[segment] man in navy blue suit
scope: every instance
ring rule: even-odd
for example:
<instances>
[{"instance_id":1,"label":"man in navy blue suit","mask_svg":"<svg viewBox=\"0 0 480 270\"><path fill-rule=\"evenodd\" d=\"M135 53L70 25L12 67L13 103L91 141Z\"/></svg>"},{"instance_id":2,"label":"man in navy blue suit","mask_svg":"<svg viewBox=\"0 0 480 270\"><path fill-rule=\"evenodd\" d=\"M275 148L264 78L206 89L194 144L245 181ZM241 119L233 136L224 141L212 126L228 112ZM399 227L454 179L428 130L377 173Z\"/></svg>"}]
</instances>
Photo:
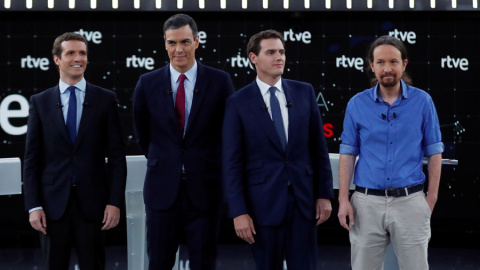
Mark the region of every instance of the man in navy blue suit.
<instances>
[{"instance_id":1,"label":"man in navy blue suit","mask_svg":"<svg viewBox=\"0 0 480 270\"><path fill-rule=\"evenodd\" d=\"M204 269L209 270L215 269L216 241L221 195L220 181L221 169L221 133L226 98L235 91L229 75L222 71L208 67L195 60L195 51L200 44L196 22L189 16L184 14L178 14L169 18L164 24L165 46L171 62L162 68L142 75L137 84L133 98L134 127L137 142L147 159L147 169L144 186L144 200L146 208L147 242L147 251L149 259L149 269L172 269L181 237L185 236L190 258L190 266L192 270Z\"/></svg>"},{"instance_id":2,"label":"man in navy blue suit","mask_svg":"<svg viewBox=\"0 0 480 270\"><path fill-rule=\"evenodd\" d=\"M87 41L82 35L66 32L55 39L52 52L54 61L59 71L60 79L58 85L31 96L24 163L24 184L25 204L31 226L42 234L42 246L46 256L46 269L68 270L71 248L73 244L76 248L81 269L101 270L105 268L105 254L103 244L102 230L109 230L119 224L120 210L124 203L126 176L126 165L123 140L115 93L86 82L84 75L87 64Z\"/></svg>"},{"instance_id":3,"label":"man in navy blue suit","mask_svg":"<svg viewBox=\"0 0 480 270\"><path fill-rule=\"evenodd\" d=\"M281 78L284 70L285 60L284 40L281 34L273 30L266 30L252 36L247 47L249 59L255 66L257 73L257 79L231 96L227 102L223 131L223 176L226 199L229 207L229 216L233 219L237 236L251 244L256 265L258 270L270 270L283 269L283 259L286 259L288 269L314 270L316 261L316 226L327 220L331 213L331 199L333 195L331 167L321 118L313 88L310 84Z\"/></svg>"}]
</instances>

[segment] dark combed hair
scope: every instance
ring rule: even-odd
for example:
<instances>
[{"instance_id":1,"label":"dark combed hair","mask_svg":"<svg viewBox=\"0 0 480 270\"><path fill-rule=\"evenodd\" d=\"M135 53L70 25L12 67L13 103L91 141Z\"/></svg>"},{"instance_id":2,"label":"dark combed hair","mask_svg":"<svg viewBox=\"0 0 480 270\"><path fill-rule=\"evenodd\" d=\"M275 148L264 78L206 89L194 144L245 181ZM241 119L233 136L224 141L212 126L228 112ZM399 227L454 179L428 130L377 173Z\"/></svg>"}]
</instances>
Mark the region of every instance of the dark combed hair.
<instances>
[{"instance_id":1,"label":"dark combed hair","mask_svg":"<svg viewBox=\"0 0 480 270\"><path fill-rule=\"evenodd\" d=\"M280 39L280 40L285 48L285 42L283 37L282 34L277 31L269 29L271 30L268 30L262 31L252 36L249 41L247 47L247 55L251 53L251 52L255 54L256 55L258 55L261 49L260 44L262 40L267 39Z\"/></svg>"},{"instance_id":2,"label":"dark combed hair","mask_svg":"<svg viewBox=\"0 0 480 270\"><path fill-rule=\"evenodd\" d=\"M367 54L366 59L367 64L374 61L374 57L373 54L376 47L383 45L389 45L393 46L399 50L401 54L402 61L408 60L408 53L406 48L404 44L398 39L394 37L388 35L384 35L376 39L372 44L371 44ZM403 72L402 78L407 85L412 85L412 80L410 76L405 72ZM371 77L370 83L372 87L376 85L378 81L374 74L372 79ZM370 68L366 69L371 73Z\"/></svg>"},{"instance_id":3,"label":"dark combed hair","mask_svg":"<svg viewBox=\"0 0 480 270\"><path fill-rule=\"evenodd\" d=\"M192 19L189 15L183 14L176 14L167 19L164 24L163 27L164 38L165 38L165 34L167 30L172 29L178 29L184 26L189 25L192 31L194 39L196 39L198 35L198 28L196 23L193 18Z\"/></svg>"},{"instance_id":4,"label":"dark combed hair","mask_svg":"<svg viewBox=\"0 0 480 270\"><path fill-rule=\"evenodd\" d=\"M60 58L63 50L61 44L65 41L75 40L84 42L87 48L87 53L88 51L88 43L86 39L81 35L73 32L66 32L56 38L53 44L52 55L54 55Z\"/></svg>"}]
</instances>

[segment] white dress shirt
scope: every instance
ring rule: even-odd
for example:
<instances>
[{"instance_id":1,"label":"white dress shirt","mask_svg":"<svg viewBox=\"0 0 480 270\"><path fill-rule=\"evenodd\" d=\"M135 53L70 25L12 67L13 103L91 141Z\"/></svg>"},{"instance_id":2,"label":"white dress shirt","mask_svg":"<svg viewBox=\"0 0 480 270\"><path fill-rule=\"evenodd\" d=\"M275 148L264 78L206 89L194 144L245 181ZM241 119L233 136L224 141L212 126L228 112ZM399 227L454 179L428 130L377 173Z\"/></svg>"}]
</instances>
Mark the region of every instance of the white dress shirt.
<instances>
[{"instance_id":1,"label":"white dress shirt","mask_svg":"<svg viewBox=\"0 0 480 270\"><path fill-rule=\"evenodd\" d=\"M196 60L194 64L187 72L183 73L186 77L184 81L185 97L185 113L184 134L185 134L193 100L194 90L195 85L196 81L198 67ZM173 68L171 64L170 65L171 85L173 92L173 103L175 104L176 97L177 91L179 84L179 77L182 73L179 72Z\"/></svg>"},{"instance_id":2,"label":"white dress shirt","mask_svg":"<svg viewBox=\"0 0 480 270\"><path fill-rule=\"evenodd\" d=\"M282 86L282 81L281 79L274 85L278 90L274 92L280 104L280 108L287 141L288 143L288 123L289 125L288 116L288 112L286 96ZM257 77L256 82L260 90L262 96L271 118L272 118L270 103L270 93L269 89L271 86L263 82Z\"/></svg>"}]
</instances>

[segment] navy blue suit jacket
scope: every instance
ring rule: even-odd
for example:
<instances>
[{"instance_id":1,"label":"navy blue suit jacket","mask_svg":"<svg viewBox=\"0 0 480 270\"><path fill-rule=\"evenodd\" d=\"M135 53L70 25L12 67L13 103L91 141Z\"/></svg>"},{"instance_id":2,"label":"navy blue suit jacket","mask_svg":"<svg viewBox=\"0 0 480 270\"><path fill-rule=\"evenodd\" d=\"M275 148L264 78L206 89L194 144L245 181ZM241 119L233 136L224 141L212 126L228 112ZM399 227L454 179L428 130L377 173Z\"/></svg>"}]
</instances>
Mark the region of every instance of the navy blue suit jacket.
<instances>
[{"instance_id":1,"label":"navy blue suit jacket","mask_svg":"<svg viewBox=\"0 0 480 270\"><path fill-rule=\"evenodd\" d=\"M126 176L126 164L122 131L118 113L115 94L111 91L87 83L83 110L77 136L76 144L72 147L69 140L61 105L60 94L58 86L46 90L31 97L30 104L24 163L24 189L26 210L42 206L46 214L47 219L56 220L62 216L66 208L70 194L72 173L76 175L77 181L77 191L80 207L87 218L94 220L103 220L105 208L107 204L122 208L124 203ZM108 164L104 161L108 157Z\"/></svg>"},{"instance_id":2,"label":"navy blue suit jacket","mask_svg":"<svg viewBox=\"0 0 480 270\"><path fill-rule=\"evenodd\" d=\"M288 143L286 151L282 150L280 142L258 86L255 81L240 90L230 97L227 102L223 131L223 176L226 199L229 207L229 216L233 218L243 214L249 214L256 224L263 226L272 226L279 225L285 217L288 194L288 182L290 182L298 206L303 215L310 220L315 219L316 198L333 198L332 177L328 151L324 134L322 121L312 86L306 83L282 79L282 86L289 104L288 113L289 122L288 133Z\"/></svg>"},{"instance_id":3,"label":"navy blue suit jacket","mask_svg":"<svg viewBox=\"0 0 480 270\"><path fill-rule=\"evenodd\" d=\"M221 153L221 130L226 99L234 90L233 84L229 75L222 71L205 66L197 61L198 68L193 100L184 138L179 130L173 101L169 65L142 75L137 83L133 98L133 112L136 140L147 159L147 169L144 186L144 201L147 207L153 210L165 210L171 207L177 196L180 185L180 174L183 164L187 177L186 183L189 196L192 202L199 210L211 210L212 206L219 207L211 204L219 201L214 199L220 197Z\"/></svg>"}]
</instances>

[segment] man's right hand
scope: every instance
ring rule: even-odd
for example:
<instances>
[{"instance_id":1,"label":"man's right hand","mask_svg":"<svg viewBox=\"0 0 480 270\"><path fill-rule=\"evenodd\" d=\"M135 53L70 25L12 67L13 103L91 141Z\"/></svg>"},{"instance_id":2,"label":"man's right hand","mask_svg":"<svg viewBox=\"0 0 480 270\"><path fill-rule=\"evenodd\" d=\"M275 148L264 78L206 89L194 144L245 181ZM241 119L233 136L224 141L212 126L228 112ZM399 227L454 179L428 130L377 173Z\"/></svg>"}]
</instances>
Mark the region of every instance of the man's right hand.
<instances>
[{"instance_id":1,"label":"man's right hand","mask_svg":"<svg viewBox=\"0 0 480 270\"><path fill-rule=\"evenodd\" d=\"M354 225L353 209L349 201L345 199L345 201L339 203L338 218L341 225L343 227L349 231L351 231L351 227L348 227ZM347 222L347 217L349 220L349 222Z\"/></svg>"},{"instance_id":2,"label":"man's right hand","mask_svg":"<svg viewBox=\"0 0 480 270\"><path fill-rule=\"evenodd\" d=\"M33 228L38 231L43 232L41 233L46 234L46 225L47 227L46 221L46 217L45 213L43 209L39 209L34 211L29 214L29 221L32 227Z\"/></svg>"},{"instance_id":3,"label":"man's right hand","mask_svg":"<svg viewBox=\"0 0 480 270\"><path fill-rule=\"evenodd\" d=\"M255 234L256 234L252 219L251 218L248 214L244 214L236 217L233 219L234 223L234 225L237 236L244 240L250 244L252 244L255 242L253 236Z\"/></svg>"}]
</instances>

